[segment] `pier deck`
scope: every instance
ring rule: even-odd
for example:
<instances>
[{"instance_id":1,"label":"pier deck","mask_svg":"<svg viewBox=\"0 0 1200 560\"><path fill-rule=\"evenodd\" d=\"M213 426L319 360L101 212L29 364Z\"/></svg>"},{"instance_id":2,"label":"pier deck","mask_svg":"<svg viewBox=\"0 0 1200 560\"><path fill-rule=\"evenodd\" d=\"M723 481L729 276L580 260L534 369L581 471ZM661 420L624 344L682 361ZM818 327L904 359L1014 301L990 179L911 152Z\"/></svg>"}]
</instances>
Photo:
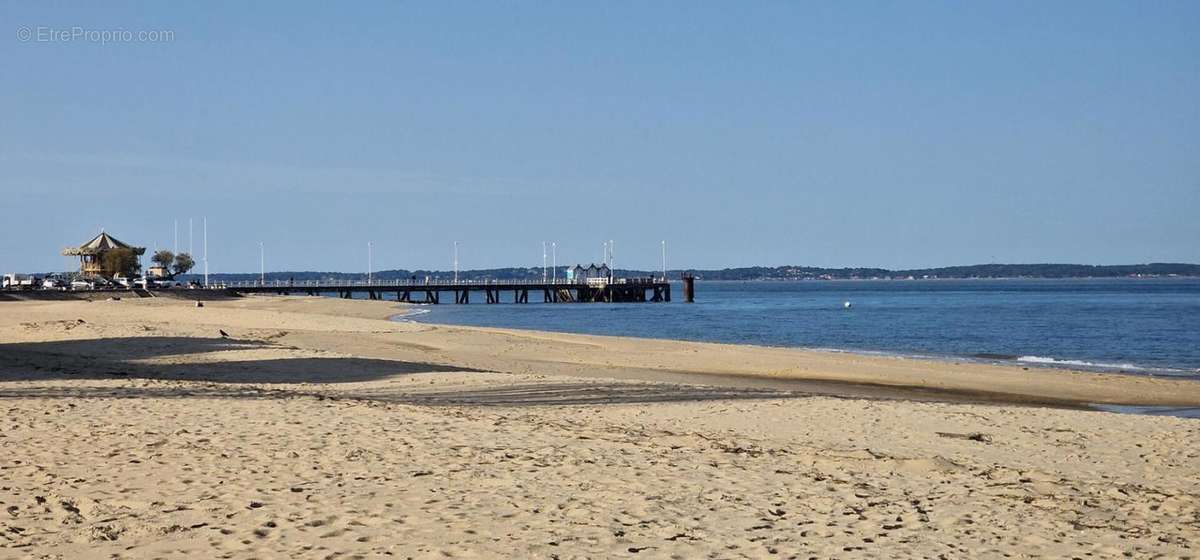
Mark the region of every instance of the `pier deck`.
<instances>
[{"instance_id":1,"label":"pier deck","mask_svg":"<svg viewBox=\"0 0 1200 560\"><path fill-rule=\"evenodd\" d=\"M391 299L384 296L395 294L396 301L418 303L438 304L443 302L443 295L452 296L446 301L459 304L471 303L473 291L477 301L490 304L502 303L530 303L532 292L534 301L546 303L581 303L604 302L610 303L671 302L671 285L669 281L652 278L620 278L604 283L585 283L561 281L490 280L486 281L413 281L409 280L361 282L295 282L283 281L228 283L222 285L228 291L244 294L263 293L284 295L295 294L319 295L332 294L349 299L356 293L365 294L368 299Z\"/></svg>"}]
</instances>

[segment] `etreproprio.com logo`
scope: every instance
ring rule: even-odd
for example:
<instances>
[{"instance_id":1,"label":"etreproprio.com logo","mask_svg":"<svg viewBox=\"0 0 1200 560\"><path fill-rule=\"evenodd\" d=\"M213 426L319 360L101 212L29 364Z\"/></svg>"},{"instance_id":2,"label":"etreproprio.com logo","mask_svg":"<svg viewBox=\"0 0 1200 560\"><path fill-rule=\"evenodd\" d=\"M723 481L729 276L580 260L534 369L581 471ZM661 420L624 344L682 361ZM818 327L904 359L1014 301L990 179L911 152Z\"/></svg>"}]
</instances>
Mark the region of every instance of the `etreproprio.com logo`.
<instances>
[{"instance_id":1,"label":"etreproprio.com logo","mask_svg":"<svg viewBox=\"0 0 1200 560\"><path fill-rule=\"evenodd\" d=\"M86 28L81 26L63 27L39 26L21 26L16 31L16 38L22 42L57 43L69 43L73 42L106 44L113 43L149 43L172 42L175 38L175 31L166 29L158 30L103 29Z\"/></svg>"}]
</instances>

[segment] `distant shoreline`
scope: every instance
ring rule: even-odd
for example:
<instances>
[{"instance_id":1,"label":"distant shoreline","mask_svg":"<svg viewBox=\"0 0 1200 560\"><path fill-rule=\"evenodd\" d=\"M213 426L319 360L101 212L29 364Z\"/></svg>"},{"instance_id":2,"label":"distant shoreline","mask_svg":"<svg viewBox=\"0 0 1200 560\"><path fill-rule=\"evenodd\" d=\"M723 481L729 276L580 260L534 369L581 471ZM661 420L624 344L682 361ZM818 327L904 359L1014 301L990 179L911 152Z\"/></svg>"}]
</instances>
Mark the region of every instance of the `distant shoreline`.
<instances>
[{"instance_id":1,"label":"distant shoreline","mask_svg":"<svg viewBox=\"0 0 1200 560\"><path fill-rule=\"evenodd\" d=\"M891 269L875 267L849 267L831 268L794 265L737 267L717 269L686 268L666 269L666 277L676 280L687 273L702 281L801 281L824 280L956 280L1074 279L1157 278L1200 278L1200 264L1182 263L1151 263L1120 265L1044 264L989 264L907 269ZM469 281L492 280L541 280L545 274L564 279L569 265L559 265L557 269L538 266L462 270L458 271L390 269L371 272L372 279L387 282L402 280L447 280L454 277ZM208 282L268 281L361 280L367 277L367 272L291 271L231 273L209 273ZM615 269L615 276L628 278L664 276L663 270ZM193 273L178 276L179 281L204 280L203 275ZM63 273L34 273L40 276Z\"/></svg>"},{"instance_id":2,"label":"distant shoreline","mask_svg":"<svg viewBox=\"0 0 1200 560\"><path fill-rule=\"evenodd\" d=\"M970 281L1023 281L1046 280L1187 280L1200 280L1200 275L1195 276L1116 276L1068 277L951 277L925 278L803 278L799 279L787 278L762 278L733 280L727 279L707 279L697 278L697 280L712 283L763 282L792 283L823 282L869 282L873 281L902 282Z\"/></svg>"},{"instance_id":3,"label":"distant shoreline","mask_svg":"<svg viewBox=\"0 0 1200 560\"><path fill-rule=\"evenodd\" d=\"M829 268L796 266L726 268L722 269L667 269L666 276L674 280L688 273L701 281L803 281L826 280L958 280L974 279L985 280L1031 279L1050 280L1060 279L1171 278L1200 278L1200 264L1178 263L1147 263L1127 265L1031 264L991 264L915 269L891 269L864 267ZM457 277L463 280L527 280L542 279L544 270L540 267L510 267L458 271ZM267 281L355 280L364 278L367 274L321 271L266 272ZM444 280L457 276L453 271L396 269L373 272L372 277L380 281L437 279ZM261 278L259 273L209 274L210 281L255 281ZM662 277L662 270L616 269L614 274L619 277ZM567 267L559 265L556 276L563 279ZM196 279L197 275L187 275L181 279ZM555 269L550 269L549 274L554 275Z\"/></svg>"}]
</instances>

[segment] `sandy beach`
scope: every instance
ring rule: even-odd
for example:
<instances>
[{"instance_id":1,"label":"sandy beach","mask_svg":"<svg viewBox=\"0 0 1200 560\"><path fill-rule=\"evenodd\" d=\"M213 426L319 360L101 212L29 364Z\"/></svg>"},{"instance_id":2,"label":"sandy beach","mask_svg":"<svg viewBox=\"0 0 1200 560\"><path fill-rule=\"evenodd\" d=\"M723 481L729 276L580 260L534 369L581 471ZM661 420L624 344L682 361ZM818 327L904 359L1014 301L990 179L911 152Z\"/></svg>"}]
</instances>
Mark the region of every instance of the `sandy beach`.
<instances>
[{"instance_id":1,"label":"sandy beach","mask_svg":"<svg viewBox=\"0 0 1200 560\"><path fill-rule=\"evenodd\" d=\"M0 302L0 558L312 557L731 558L1195 557L1200 536L1200 420L1093 412L1091 404L1200 406L1200 383L1183 380L868 356L799 350L442 326L387 320L401 310L393 303L297 297L251 297L195 304L168 298L109 301Z\"/></svg>"}]
</instances>

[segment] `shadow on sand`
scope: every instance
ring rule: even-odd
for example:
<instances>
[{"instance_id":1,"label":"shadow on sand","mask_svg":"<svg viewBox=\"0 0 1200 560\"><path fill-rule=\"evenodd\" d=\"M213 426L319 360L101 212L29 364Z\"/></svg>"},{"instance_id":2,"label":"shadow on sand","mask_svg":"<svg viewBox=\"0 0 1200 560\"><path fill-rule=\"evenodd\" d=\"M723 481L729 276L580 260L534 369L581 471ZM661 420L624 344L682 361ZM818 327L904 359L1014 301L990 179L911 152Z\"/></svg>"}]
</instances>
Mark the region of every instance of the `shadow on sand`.
<instances>
[{"instance_id":1,"label":"shadow on sand","mask_svg":"<svg viewBox=\"0 0 1200 560\"><path fill-rule=\"evenodd\" d=\"M28 343L0 344L0 398L228 398L279 399L307 397L334 400L347 399L434 406L518 406L581 405L787 398L807 395L797 392L768 389L629 382L565 380L515 384L499 378L496 385L475 384L457 387L405 383L383 387L338 387L339 383L379 380L424 373L464 372L487 373L476 369L422 362L341 357L233 359L221 353L284 350L291 348L267 341L153 336ZM115 386L111 384L12 386L11 381L107 380L140 378L149 382ZM170 356L193 354L188 363L170 363ZM195 354L208 355L211 361L195 364ZM148 380L203 382L199 383L155 383ZM274 386L270 384L321 384L314 386Z\"/></svg>"},{"instance_id":2,"label":"shadow on sand","mask_svg":"<svg viewBox=\"0 0 1200 560\"><path fill-rule=\"evenodd\" d=\"M0 381L67 379L110 379L116 377L201 381L220 383L336 383L368 381L409 374L422 373L478 371L467 368L432 363L345 357L270 357L272 351L291 350L295 348L261 340L242 340L219 338L159 337L150 336L27 343L0 344ZM191 355L187 363L172 363L169 357ZM235 353L249 355L260 354L268 357L241 359ZM197 354L204 360L197 362Z\"/></svg>"}]
</instances>

